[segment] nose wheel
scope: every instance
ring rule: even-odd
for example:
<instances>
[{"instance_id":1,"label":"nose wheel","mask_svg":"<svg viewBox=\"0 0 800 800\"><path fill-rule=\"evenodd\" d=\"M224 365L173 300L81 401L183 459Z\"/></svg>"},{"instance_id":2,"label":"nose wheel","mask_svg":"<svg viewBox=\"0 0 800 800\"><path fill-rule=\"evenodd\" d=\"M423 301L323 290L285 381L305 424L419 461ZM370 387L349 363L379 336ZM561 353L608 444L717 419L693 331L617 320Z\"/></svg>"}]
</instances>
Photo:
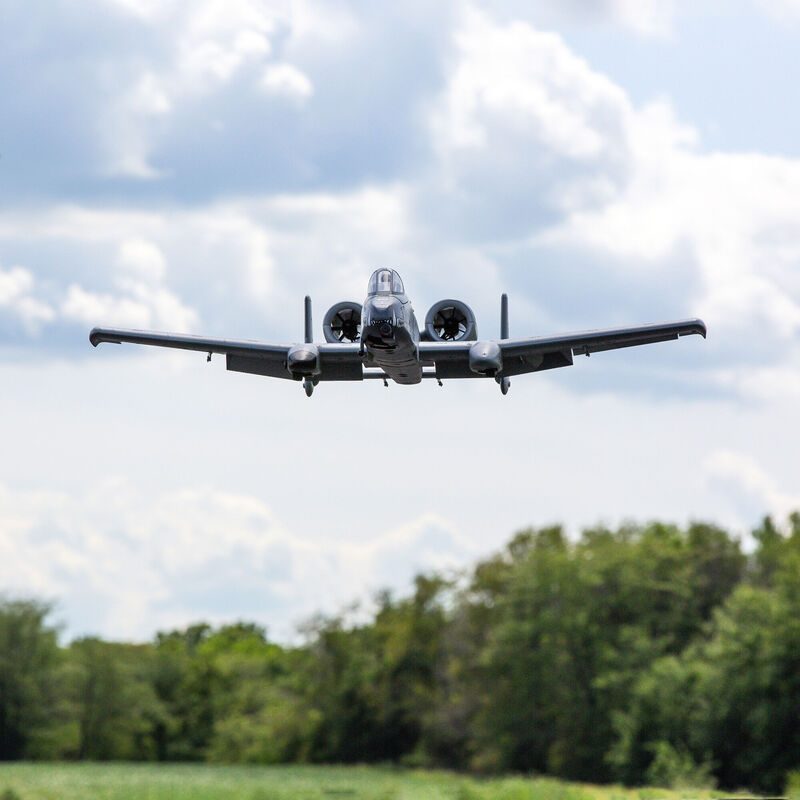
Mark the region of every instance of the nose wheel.
<instances>
[{"instance_id":1,"label":"nose wheel","mask_svg":"<svg viewBox=\"0 0 800 800\"><path fill-rule=\"evenodd\" d=\"M504 396L507 395L511 384L510 378L507 377L495 378L500 387L501 392Z\"/></svg>"},{"instance_id":2,"label":"nose wheel","mask_svg":"<svg viewBox=\"0 0 800 800\"><path fill-rule=\"evenodd\" d=\"M313 393L314 389L314 384L312 380L307 377L303 382L303 386L307 397L311 397Z\"/></svg>"}]
</instances>

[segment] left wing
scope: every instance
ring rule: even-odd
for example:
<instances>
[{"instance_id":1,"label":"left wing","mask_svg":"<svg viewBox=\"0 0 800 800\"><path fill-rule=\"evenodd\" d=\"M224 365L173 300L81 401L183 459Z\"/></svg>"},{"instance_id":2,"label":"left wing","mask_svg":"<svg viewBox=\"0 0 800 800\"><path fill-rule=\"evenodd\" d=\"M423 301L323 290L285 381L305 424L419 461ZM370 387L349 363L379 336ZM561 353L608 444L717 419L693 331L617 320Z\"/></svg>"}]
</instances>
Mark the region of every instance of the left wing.
<instances>
[{"instance_id":1,"label":"left wing","mask_svg":"<svg viewBox=\"0 0 800 800\"><path fill-rule=\"evenodd\" d=\"M502 368L496 376L503 377L572 365L574 355L588 355L595 352L666 341L692 334L707 335L704 321L695 318L681 321L651 324L634 327L617 328L522 339L502 339L496 341L502 355ZM469 367L470 349L477 343L472 341L451 342L421 342L419 346L420 358L426 366L435 365L437 378L477 377Z\"/></svg>"},{"instance_id":2,"label":"left wing","mask_svg":"<svg viewBox=\"0 0 800 800\"><path fill-rule=\"evenodd\" d=\"M363 380L363 368L358 344L281 344L242 340L215 339L183 334L163 333L134 330L95 328L90 333L89 339L93 346L106 342L118 344L122 342L196 351L211 354L216 353L225 355L228 370L288 379L300 380L303 374L289 370L290 353L296 349L311 349L318 354L319 380Z\"/></svg>"}]
</instances>

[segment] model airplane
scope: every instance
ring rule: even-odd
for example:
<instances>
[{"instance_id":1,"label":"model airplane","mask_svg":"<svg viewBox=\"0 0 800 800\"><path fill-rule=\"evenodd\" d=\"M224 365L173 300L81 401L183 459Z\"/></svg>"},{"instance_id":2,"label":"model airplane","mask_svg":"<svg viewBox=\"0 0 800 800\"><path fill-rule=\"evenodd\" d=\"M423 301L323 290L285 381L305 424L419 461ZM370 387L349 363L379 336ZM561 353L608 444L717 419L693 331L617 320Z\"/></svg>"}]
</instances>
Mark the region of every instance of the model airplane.
<instances>
[{"instance_id":1,"label":"model airplane","mask_svg":"<svg viewBox=\"0 0 800 800\"><path fill-rule=\"evenodd\" d=\"M324 317L323 328L326 343L313 343L310 296L305 298L305 341L298 344L278 344L236 340L214 339L188 335L128 330L94 328L90 334L90 344L126 342L206 352L210 361L212 353L225 354L227 370L302 381L308 397L320 381L349 381L375 378L402 384L418 384L424 378L446 379L455 378L494 378L504 395L508 392L511 376L572 365L574 355L587 355L600 351L664 341L690 334L706 335L706 325L699 319L550 336L509 339L508 302L505 293L501 298L500 340L479 340L474 314L464 302L449 299L436 302L426 314L424 330L420 330L398 272L386 268L373 272L363 306L355 302L340 302L331 307Z\"/></svg>"}]
</instances>

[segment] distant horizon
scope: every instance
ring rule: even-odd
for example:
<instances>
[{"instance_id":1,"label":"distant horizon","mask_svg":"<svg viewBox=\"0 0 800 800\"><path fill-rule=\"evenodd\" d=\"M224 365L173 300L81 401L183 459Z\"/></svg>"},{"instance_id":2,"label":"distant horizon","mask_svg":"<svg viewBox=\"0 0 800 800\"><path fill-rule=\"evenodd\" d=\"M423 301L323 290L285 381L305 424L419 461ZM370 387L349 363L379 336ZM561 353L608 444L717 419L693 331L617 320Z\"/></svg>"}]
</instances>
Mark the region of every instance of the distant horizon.
<instances>
[{"instance_id":1,"label":"distant horizon","mask_svg":"<svg viewBox=\"0 0 800 800\"><path fill-rule=\"evenodd\" d=\"M582 527L579 531L571 530L556 522L544 526L523 528L511 533L501 546L490 552L474 554L468 562L420 570L409 576L405 584L397 583L367 587L360 596L344 597L336 608L311 610L305 617L296 621L292 628L279 630L277 637L269 619L255 613L249 616L239 616L187 619L177 625L156 629L140 638L123 638L103 636L93 631L71 631L69 620L61 619L59 598L12 593L0 591L0 600L41 603L48 608L46 618L56 632L60 646L68 646L71 642L85 638L97 638L114 643L138 645L150 644L160 636L184 632L196 626L207 626L213 631L240 624L255 625L263 630L268 641L286 648L302 647L305 636L303 629L316 620L337 618L354 625L367 623L378 607L379 598L387 592L396 601L407 599L413 594L414 578L437 576L454 581L456 587L465 585L479 564L496 557L505 555L510 544L519 534L544 530L554 527L561 529L570 545L580 544L584 533L603 528L615 534L630 526L642 532L655 525L676 527L683 534L693 525L707 525L718 527L714 521L696 519L679 522L651 518L644 521L624 519L615 525L599 523ZM752 534L760 525L745 531L722 529L731 540L737 543L746 557L752 557L757 544ZM766 513L761 520L769 519L785 538L792 531L789 517L780 520ZM789 515L800 514L799 508Z\"/></svg>"}]
</instances>

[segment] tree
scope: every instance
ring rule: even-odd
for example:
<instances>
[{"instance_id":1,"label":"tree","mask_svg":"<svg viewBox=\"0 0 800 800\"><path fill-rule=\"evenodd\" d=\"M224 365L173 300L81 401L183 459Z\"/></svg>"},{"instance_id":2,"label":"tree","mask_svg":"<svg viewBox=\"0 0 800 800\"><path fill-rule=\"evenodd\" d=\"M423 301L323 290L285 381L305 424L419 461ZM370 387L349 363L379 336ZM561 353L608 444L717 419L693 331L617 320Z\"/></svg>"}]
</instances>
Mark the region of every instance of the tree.
<instances>
[{"instance_id":1,"label":"tree","mask_svg":"<svg viewBox=\"0 0 800 800\"><path fill-rule=\"evenodd\" d=\"M26 755L35 738L47 724L49 710L53 708L52 679L58 657L56 630L45 623L52 609L49 604L31 600L9 600L0 598L0 760L20 759Z\"/></svg>"},{"instance_id":2,"label":"tree","mask_svg":"<svg viewBox=\"0 0 800 800\"><path fill-rule=\"evenodd\" d=\"M222 628L208 636L200 647L202 654L212 659L217 678L214 696L214 734L207 751L208 760L224 762L270 763L308 760L319 717L302 694L291 683L292 655L276 644L269 642L263 629L245 622Z\"/></svg>"},{"instance_id":3,"label":"tree","mask_svg":"<svg viewBox=\"0 0 800 800\"><path fill-rule=\"evenodd\" d=\"M570 543L559 527L525 532L514 537L504 556L476 568L473 593L487 632L479 661L483 693L474 726L475 746L479 766L553 772L565 777L597 780L611 778L611 767L620 765L606 758L620 736L614 722L627 706L639 675L658 658L681 653L702 631L717 606L729 595L743 574L745 560L736 541L714 526L693 523L685 532L674 526L655 523L643 527L627 525L613 531L604 528L588 529L576 543Z\"/></svg>"},{"instance_id":4,"label":"tree","mask_svg":"<svg viewBox=\"0 0 800 800\"><path fill-rule=\"evenodd\" d=\"M215 699L218 678L211 654L203 651L202 646L212 633L211 627L204 623L189 626L186 630L157 634L151 671L151 679L155 695L165 710L163 717L156 723L154 735L156 756L159 760L197 761L205 758L207 749L214 735Z\"/></svg>"},{"instance_id":5,"label":"tree","mask_svg":"<svg viewBox=\"0 0 800 800\"><path fill-rule=\"evenodd\" d=\"M150 680L149 665L153 655L150 645L131 645L105 642L91 636L73 642L68 650L72 669L73 704L78 725L78 758L100 760L120 759L149 760L155 756L154 730L164 717L164 710L155 696Z\"/></svg>"}]
</instances>

